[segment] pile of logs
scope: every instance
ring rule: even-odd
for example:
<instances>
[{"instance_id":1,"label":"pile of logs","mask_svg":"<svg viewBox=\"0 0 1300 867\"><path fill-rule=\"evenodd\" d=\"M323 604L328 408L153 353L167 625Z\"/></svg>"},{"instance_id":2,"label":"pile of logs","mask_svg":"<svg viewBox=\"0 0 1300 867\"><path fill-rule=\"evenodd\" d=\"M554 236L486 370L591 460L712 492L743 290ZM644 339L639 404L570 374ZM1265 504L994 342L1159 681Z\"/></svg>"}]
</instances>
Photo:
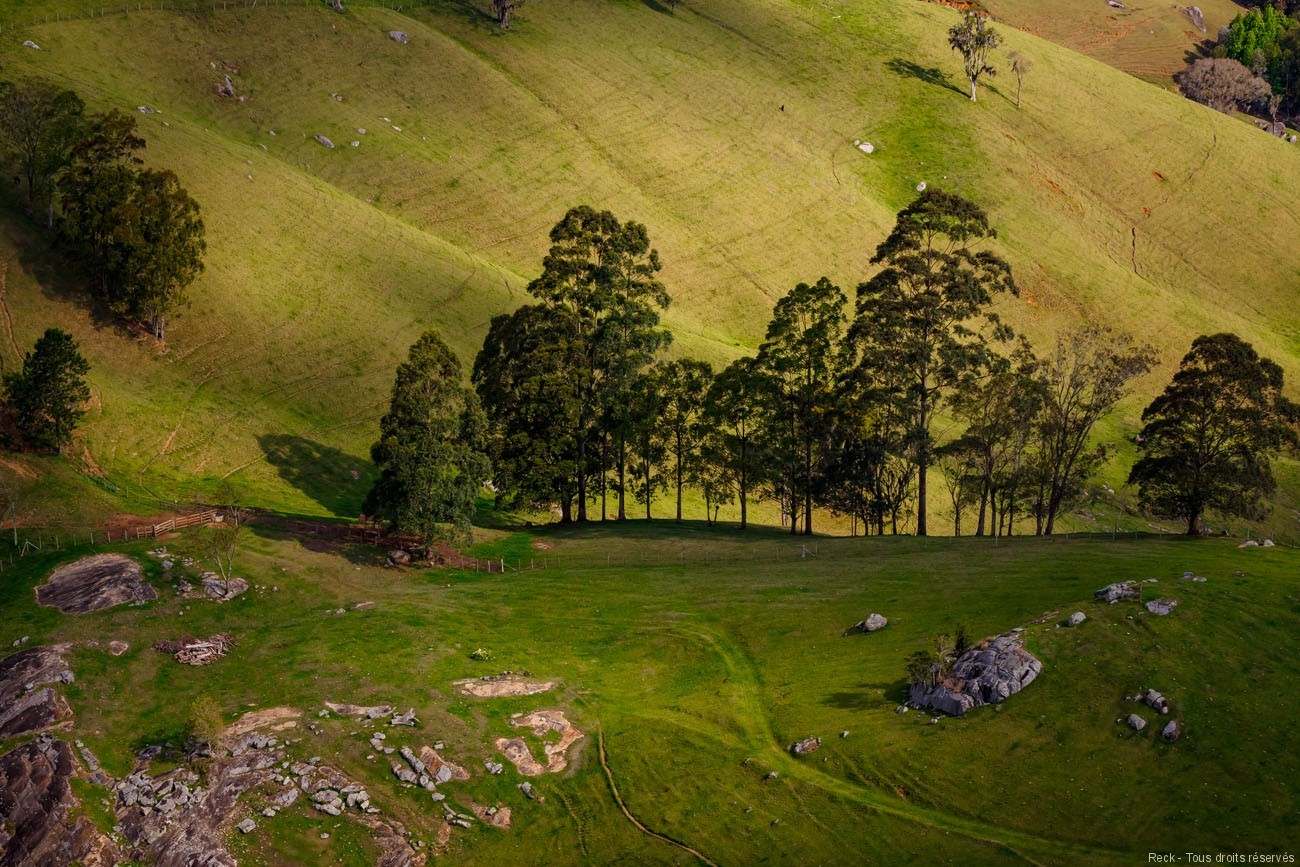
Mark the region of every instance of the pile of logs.
<instances>
[{"instance_id":1,"label":"pile of logs","mask_svg":"<svg viewBox=\"0 0 1300 867\"><path fill-rule=\"evenodd\" d=\"M225 655L234 644L234 640L229 634L219 633L205 639L186 637L178 641L160 640L153 645L155 650L173 655L178 662L190 665L205 665Z\"/></svg>"}]
</instances>

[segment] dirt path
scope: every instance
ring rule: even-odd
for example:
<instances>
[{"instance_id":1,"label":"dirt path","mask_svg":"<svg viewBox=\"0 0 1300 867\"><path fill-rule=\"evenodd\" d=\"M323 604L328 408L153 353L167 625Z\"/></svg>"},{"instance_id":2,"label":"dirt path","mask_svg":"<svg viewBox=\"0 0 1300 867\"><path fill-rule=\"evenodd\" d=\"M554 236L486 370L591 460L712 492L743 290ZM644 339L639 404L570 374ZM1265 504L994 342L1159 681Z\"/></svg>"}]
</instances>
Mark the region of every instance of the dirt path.
<instances>
[{"instance_id":1,"label":"dirt path","mask_svg":"<svg viewBox=\"0 0 1300 867\"><path fill-rule=\"evenodd\" d=\"M632 814L622 798L608 764L603 736L603 730L598 730L598 748L600 762L608 782L613 798L627 819L645 834L688 852L702 862L710 867L717 867L716 863L692 847L675 839L647 827Z\"/></svg>"},{"instance_id":2,"label":"dirt path","mask_svg":"<svg viewBox=\"0 0 1300 867\"><path fill-rule=\"evenodd\" d=\"M13 318L6 301L7 287L7 274L10 264L6 262L0 268L0 307L3 311L9 342L16 359L21 360L23 355L19 348L15 338Z\"/></svg>"}]
</instances>

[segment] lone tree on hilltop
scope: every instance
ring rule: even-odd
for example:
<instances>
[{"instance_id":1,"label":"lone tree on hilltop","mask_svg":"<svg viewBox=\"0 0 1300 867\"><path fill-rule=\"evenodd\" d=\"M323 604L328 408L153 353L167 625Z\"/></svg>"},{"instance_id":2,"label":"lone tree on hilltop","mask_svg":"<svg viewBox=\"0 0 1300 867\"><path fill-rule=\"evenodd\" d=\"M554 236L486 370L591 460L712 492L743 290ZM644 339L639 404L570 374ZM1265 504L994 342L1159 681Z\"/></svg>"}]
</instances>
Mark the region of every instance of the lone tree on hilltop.
<instances>
[{"instance_id":1,"label":"lone tree on hilltop","mask_svg":"<svg viewBox=\"0 0 1300 867\"><path fill-rule=\"evenodd\" d=\"M1170 384L1143 412L1144 427L1138 444L1144 455L1131 470L1128 482L1138 484L1142 506L1154 513L1187 521L1187 535L1198 535L1203 512L1211 508L1225 514L1249 518L1263 517L1263 499L1276 488L1269 460L1280 448L1297 444L1296 426L1300 408L1282 395L1283 373L1279 364L1259 356L1251 346L1232 333L1197 337Z\"/></svg>"},{"instance_id":2,"label":"lone tree on hilltop","mask_svg":"<svg viewBox=\"0 0 1300 867\"><path fill-rule=\"evenodd\" d=\"M960 23L952 27L948 33L950 47L963 56L964 72L970 83L970 99L976 102L977 84L980 78L985 75L992 77L996 75L996 69L987 62L991 52L1001 44L1001 37L989 25L986 17L975 12L968 12Z\"/></svg>"},{"instance_id":3,"label":"lone tree on hilltop","mask_svg":"<svg viewBox=\"0 0 1300 867\"><path fill-rule=\"evenodd\" d=\"M884 266L878 274L858 287L855 320L848 335L858 389L877 389L905 422L906 458L917 467L917 535L926 536L927 471L933 457L934 443L931 430L937 410L952 394L986 372L996 359L989 342L1009 340L1013 333L990 308L996 293L1019 294L1007 262L989 251L972 249L975 243L997 236L982 208L960 197L931 188L899 214L895 228L870 261Z\"/></svg>"},{"instance_id":4,"label":"lone tree on hilltop","mask_svg":"<svg viewBox=\"0 0 1300 867\"><path fill-rule=\"evenodd\" d=\"M485 450L486 424L475 393L463 385L460 361L435 332L425 332L411 348L407 361L398 367L389 412L380 420L381 436L370 452L381 474L363 504L366 513L382 518L396 531L416 534L428 541L440 538L467 539L478 493L492 471Z\"/></svg>"},{"instance_id":5,"label":"lone tree on hilltop","mask_svg":"<svg viewBox=\"0 0 1300 867\"><path fill-rule=\"evenodd\" d=\"M524 4L525 0L492 0L492 8L498 24L503 29L508 29L510 26L510 19L515 9Z\"/></svg>"},{"instance_id":6,"label":"lone tree on hilltop","mask_svg":"<svg viewBox=\"0 0 1300 867\"><path fill-rule=\"evenodd\" d=\"M30 444L37 447L61 450L71 439L72 432L84 413L82 406L90 397L90 390L83 377L89 370L89 364L79 353L75 340L67 333L55 328L49 328L25 357L21 370L5 374L4 385L8 412L16 425Z\"/></svg>"},{"instance_id":7,"label":"lone tree on hilltop","mask_svg":"<svg viewBox=\"0 0 1300 867\"><path fill-rule=\"evenodd\" d=\"M1021 95L1024 79L1031 69L1033 65L1031 60L1018 51L1013 51L1008 54L1011 64L1012 70L1016 77L1017 86L1016 91L1016 102L1017 108L1021 107Z\"/></svg>"}]
</instances>

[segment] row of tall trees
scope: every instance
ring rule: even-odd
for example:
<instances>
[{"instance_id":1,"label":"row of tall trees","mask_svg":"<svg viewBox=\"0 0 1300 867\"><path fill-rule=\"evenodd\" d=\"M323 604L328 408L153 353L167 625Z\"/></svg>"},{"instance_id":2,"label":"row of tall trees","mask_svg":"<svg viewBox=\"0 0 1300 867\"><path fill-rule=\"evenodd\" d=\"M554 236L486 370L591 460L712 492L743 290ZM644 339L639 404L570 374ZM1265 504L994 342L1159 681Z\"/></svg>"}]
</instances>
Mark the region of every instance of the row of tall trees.
<instances>
[{"instance_id":1,"label":"row of tall trees","mask_svg":"<svg viewBox=\"0 0 1300 867\"><path fill-rule=\"evenodd\" d=\"M777 302L759 350L715 372L705 361L662 358L671 337L658 318L670 301L645 227L584 206L573 209L553 228L541 275L527 287L537 302L493 319L466 390L455 357L434 335L425 334L401 368L374 457L382 472L367 509L406 529L427 534L439 525L467 529L477 482L491 477L499 506L556 509L563 521L587 521L590 508L621 521L668 493L681 521L686 491L697 491L712 522L723 505L738 504L742 529L754 499L776 502L792 532L810 533L819 508L849 516L868 533L927 532L933 470L943 477L957 535L972 516L975 534L1010 534L1019 519L1033 519L1036 534L1050 534L1109 452L1091 434L1155 361L1154 350L1104 326L1090 325L1064 335L1040 357L993 310L997 297L1018 292L1007 263L985 247L996 235L982 209L959 197L931 189L898 214L894 229L875 251L876 275L857 287L855 304L828 278L798 285ZM1132 481L1151 512L1186 519L1193 533L1207 507L1235 514L1255 514L1272 484L1267 456L1293 442L1298 409L1281 396L1281 370L1231 334L1199 338L1169 389L1148 408Z\"/></svg>"},{"instance_id":2,"label":"row of tall trees","mask_svg":"<svg viewBox=\"0 0 1300 867\"><path fill-rule=\"evenodd\" d=\"M1008 531L1017 512L1035 514L1040 532L1052 533L1056 518L1102 455L1087 445L1091 428L1124 394L1125 385L1152 364L1151 351L1102 329L1088 329L1060 343L1055 356L1037 360L992 310L997 295L1017 292L1008 264L983 246L996 235L982 209L959 197L931 189L900 213L894 229L872 257L879 272L858 288L852 316L845 292L825 278L798 286L778 301L759 351L716 372L700 360L655 360L672 338L658 320L669 301L645 227L587 207L574 208L554 227L542 275L528 287L537 302L495 318L473 368L473 382L487 418L494 479L502 505L558 508L562 520L587 520L589 506L598 503L600 516L629 517L629 499L650 516L650 502L670 488L680 518L685 490L698 490L712 519L723 504L738 503L743 527L753 499L777 501L793 532L811 533L818 507L853 516L869 532L911 530L926 535L932 469L938 464L955 494L956 531L970 501L977 515L976 533ZM955 417L966 423L965 436L940 443L935 419Z\"/></svg>"},{"instance_id":3,"label":"row of tall trees","mask_svg":"<svg viewBox=\"0 0 1300 867\"><path fill-rule=\"evenodd\" d=\"M182 187L172 171L144 168L139 153L146 145L137 132L135 117L116 111L87 115L83 101L76 94L41 78L0 82L0 154L16 172L29 213L42 214L87 272L93 293L113 312L146 325L158 340L164 339L167 316L187 303L186 290L202 271L206 234L198 205Z\"/></svg>"}]
</instances>

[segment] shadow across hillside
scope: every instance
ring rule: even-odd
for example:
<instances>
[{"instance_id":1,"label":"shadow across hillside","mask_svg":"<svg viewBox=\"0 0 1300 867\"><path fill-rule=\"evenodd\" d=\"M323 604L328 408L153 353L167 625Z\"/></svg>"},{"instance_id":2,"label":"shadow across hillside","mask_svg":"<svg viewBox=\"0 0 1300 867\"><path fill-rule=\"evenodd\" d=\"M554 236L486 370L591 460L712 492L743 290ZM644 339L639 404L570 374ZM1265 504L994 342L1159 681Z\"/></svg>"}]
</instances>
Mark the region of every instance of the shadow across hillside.
<instances>
[{"instance_id":1,"label":"shadow across hillside","mask_svg":"<svg viewBox=\"0 0 1300 867\"><path fill-rule=\"evenodd\" d=\"M908 682L904 679L889 683L863 683L856 690L832 692L823 699L823 704L839 709L848 710L862 710L880 703L882 690L884 700L890 704L896 705L903 704L908 698Z\"/></svg>"},{"instance_id":2,"label":"shadow across hillside","mask_svg":"<svg viewBox=\"0 0 1300 867\"><path fill-rule=\"evenodd\" d=\"M332 447L301 437L284 434L264 434L257 439L269 465L275 467L281 478L317 502L332 515L353 517L360 513L363 500L371 485L373 472L369 462Z\"/></svg>"},{"instance_id":3,"label":"shadow across hillside","mask_svg":"<svg viewBox=\"0 0 1300 867\"><path fill-rule=\"evenodd\" d=\"M885 63L886 69L901 77L910 77L932 85L947 89L959 94L966 95L963 91L952 83L945 72L935 67L924 67L912 61L896 56Z\"/></svg>"}]
</instances>

